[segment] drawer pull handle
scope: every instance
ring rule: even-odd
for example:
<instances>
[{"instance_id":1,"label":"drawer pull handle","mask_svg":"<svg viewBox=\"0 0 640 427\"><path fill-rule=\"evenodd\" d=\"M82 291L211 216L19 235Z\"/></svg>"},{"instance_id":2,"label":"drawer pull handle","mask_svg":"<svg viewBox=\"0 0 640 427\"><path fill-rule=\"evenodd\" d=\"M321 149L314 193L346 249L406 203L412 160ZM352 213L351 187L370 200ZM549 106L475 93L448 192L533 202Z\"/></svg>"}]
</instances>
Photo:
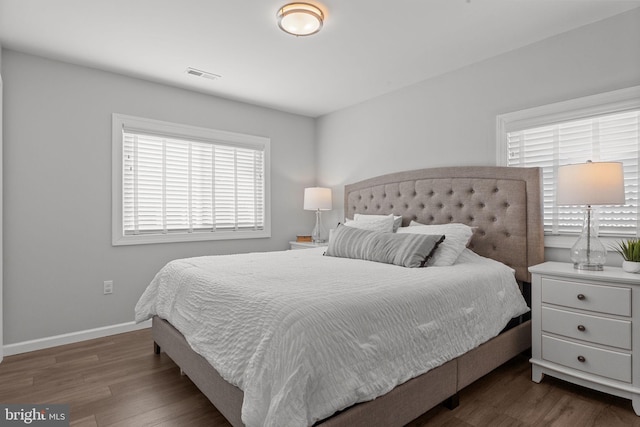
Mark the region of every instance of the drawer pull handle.
<instances>
[{"instance_id":1,"label":"drawer pull handle","mask_svg":"<svg viewBox=\"0 0 640 427\"><path fill-rule=\"evenodd\" d=\"M585 298L586 298L584 294L578 294L577 297L578 300L585 300Z\"/></svg>"},{"instance_id":2,"label":"drawer pull handle","mask_svg":"<svg viewBox=\"0 0 640 427\"><path fill-rule=\"evenodd\" d=\"M584 332L586 329L584 325L578 325L577 328L579 331Z\"/></svg>"},{"instance_id":3,"label":"drawer pull handle","mask_svg":"<svg viewBox=\"0 0 640 427\"><path fill-rule=\"evenodd\" d=\"M586 359L585 357L580 355L580 356L577 357L577 360L582 363L583 363L587 360Z\"/></svg>"}]
</instances>

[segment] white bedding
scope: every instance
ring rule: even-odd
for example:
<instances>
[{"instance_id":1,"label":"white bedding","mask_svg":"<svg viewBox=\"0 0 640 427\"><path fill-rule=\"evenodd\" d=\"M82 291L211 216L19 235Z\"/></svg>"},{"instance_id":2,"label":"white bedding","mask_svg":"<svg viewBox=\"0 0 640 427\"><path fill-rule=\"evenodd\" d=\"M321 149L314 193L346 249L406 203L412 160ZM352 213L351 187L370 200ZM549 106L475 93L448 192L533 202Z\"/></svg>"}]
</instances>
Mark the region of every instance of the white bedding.
<instances>
[{"instance_id":1,"label":"white bedding","mask_svg":"<svg viewBox=\"0 0 640 427\"><path fill-rule=\"evenodd\" d=\"M140 322L156 315L166 319L182 333L193 349L207 359L223 378L244 391L242 419L246 426L307 426L357 402L370 400L389 391L398 385L470 350L498 334L511 318L528 311L510 268L465 250L455 265L448 267L408 268L366 261L322 256L324 248L304 250L188 258L170 262L159 272L141 297L136 307L136 321Z\"/></svg>"}]
</instances>

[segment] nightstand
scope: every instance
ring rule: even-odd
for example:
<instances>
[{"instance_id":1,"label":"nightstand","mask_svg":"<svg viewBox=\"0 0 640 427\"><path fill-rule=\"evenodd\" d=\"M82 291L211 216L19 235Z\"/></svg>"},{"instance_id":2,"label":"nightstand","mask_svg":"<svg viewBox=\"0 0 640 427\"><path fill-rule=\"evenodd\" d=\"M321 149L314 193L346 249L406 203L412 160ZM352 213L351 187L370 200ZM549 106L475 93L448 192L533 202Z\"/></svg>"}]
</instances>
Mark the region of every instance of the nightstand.
<instances>
[{"instance_id":1,"label":"nightstand","mask_svg":"<svg viewBox=\"0 0 640 427\"><path fill-rule=\"evenodd\" d=\"M329 243L322 243L302 242L291 241L289 242L290 246L291 251L292 250L305 249L321 247L327 247Z\"/></svg>"},{"instance_id":2,"label":"nightstand","mask_svg":"<svg viewBox=\"0 0 640 427\"><path fill-rule=\"evenodd\" d=\"M604 271L575 270L570 263L546 262L529 268L532 278L532 381L539 383L545 374L576 384L632 400L635 413L640 416L640 275L623 272L621 268L605 267Z\"/></svg>"}]
</instances>

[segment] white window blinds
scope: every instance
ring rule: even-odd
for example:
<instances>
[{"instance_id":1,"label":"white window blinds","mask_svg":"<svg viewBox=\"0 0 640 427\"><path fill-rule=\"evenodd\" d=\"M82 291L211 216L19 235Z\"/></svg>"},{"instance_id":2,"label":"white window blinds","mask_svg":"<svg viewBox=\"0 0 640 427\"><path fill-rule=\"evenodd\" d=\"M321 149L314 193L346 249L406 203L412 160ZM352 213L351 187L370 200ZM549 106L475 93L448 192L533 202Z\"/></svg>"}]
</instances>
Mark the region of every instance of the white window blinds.
<instances>
[{"instance_id":1,"label":"white window blinds","mask_svg":"<svg viewBox=\"0 0 640 427\"><path fill-rule=\"evenodd\" d=\"M555 196L557 171L559 166L588 161L586 160L623 162L626 204L622 206L599 206L599 235L626 236L635 236L638 232L638 205L640 136L640 108L629 110L567 120L531 127L514 125L506 130L507 154L507 165L519 167L541 167L543 171L544 224L545 234L557 235L579 233L583 223L583 207L557 206Z\"/></svg>"},{"instance_id":2,"label":"white window blinds","mask_svg":"<svg viewBox=\"0 0 640 427\"><path fill-rule=\"evenodd\" d=\"M121 135L121 211L117 213L121 216L121 224L118 236L114 236L114 244L151 243L164 240L161 236L168 236L170 241L205 240L223 238L267 237L268 231L267 210L267 180L266 165L268 144L243 144L236 141L206 140L202 138L202 132L196 132L191 138L181 135L177 137L174 131L163 134L164 127L149 129L148 123L141 127L139 123L125 119L119 131ZM180 132L185 133L185 127L180 127Z\"/></svg>"}]
</instances>

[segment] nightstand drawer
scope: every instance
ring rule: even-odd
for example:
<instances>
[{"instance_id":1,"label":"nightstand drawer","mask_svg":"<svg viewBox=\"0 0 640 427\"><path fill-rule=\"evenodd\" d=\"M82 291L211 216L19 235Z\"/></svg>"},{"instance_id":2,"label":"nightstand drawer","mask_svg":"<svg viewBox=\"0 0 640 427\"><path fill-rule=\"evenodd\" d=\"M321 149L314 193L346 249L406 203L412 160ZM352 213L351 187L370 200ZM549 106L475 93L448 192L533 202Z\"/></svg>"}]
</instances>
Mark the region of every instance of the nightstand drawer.
<instances>
[{"instance_id":1,"label":"nightstand drawer","mask_svg":"<svg viewBox=\"0 0 640 427\"><path fill-rule=\"evenodd\" d=\"M631 316L631 289L626 287L606 286L595 285L543 277L541 281L541 294L542 302L569 307L611 314L626 316Z\"/></svg>"},{"instance_id":2,"label":"nightstand drawer","mask_svg":"<svg viewBox=\"0 0 640 427\"><path fill-rule=\"evenodd\" d=\"M549 361L582 371L594 374L608 378L629 383L631 382L631 355L624 353L601 349L562 340L543 335L542 338L542 358Z\"/></svg>"},{"instance_id":3,"label":"nightstand drawer","mask_svg":"<svg viewBox=\"0 0 640 427\"><path fill-rule=\"evenodd\" d=\"M629 350L631 349L631 321L613 319L565 311L547 307L542 307L541 322L543 331L565 336L572 338Z\"/></svg>"}]
</instances>

